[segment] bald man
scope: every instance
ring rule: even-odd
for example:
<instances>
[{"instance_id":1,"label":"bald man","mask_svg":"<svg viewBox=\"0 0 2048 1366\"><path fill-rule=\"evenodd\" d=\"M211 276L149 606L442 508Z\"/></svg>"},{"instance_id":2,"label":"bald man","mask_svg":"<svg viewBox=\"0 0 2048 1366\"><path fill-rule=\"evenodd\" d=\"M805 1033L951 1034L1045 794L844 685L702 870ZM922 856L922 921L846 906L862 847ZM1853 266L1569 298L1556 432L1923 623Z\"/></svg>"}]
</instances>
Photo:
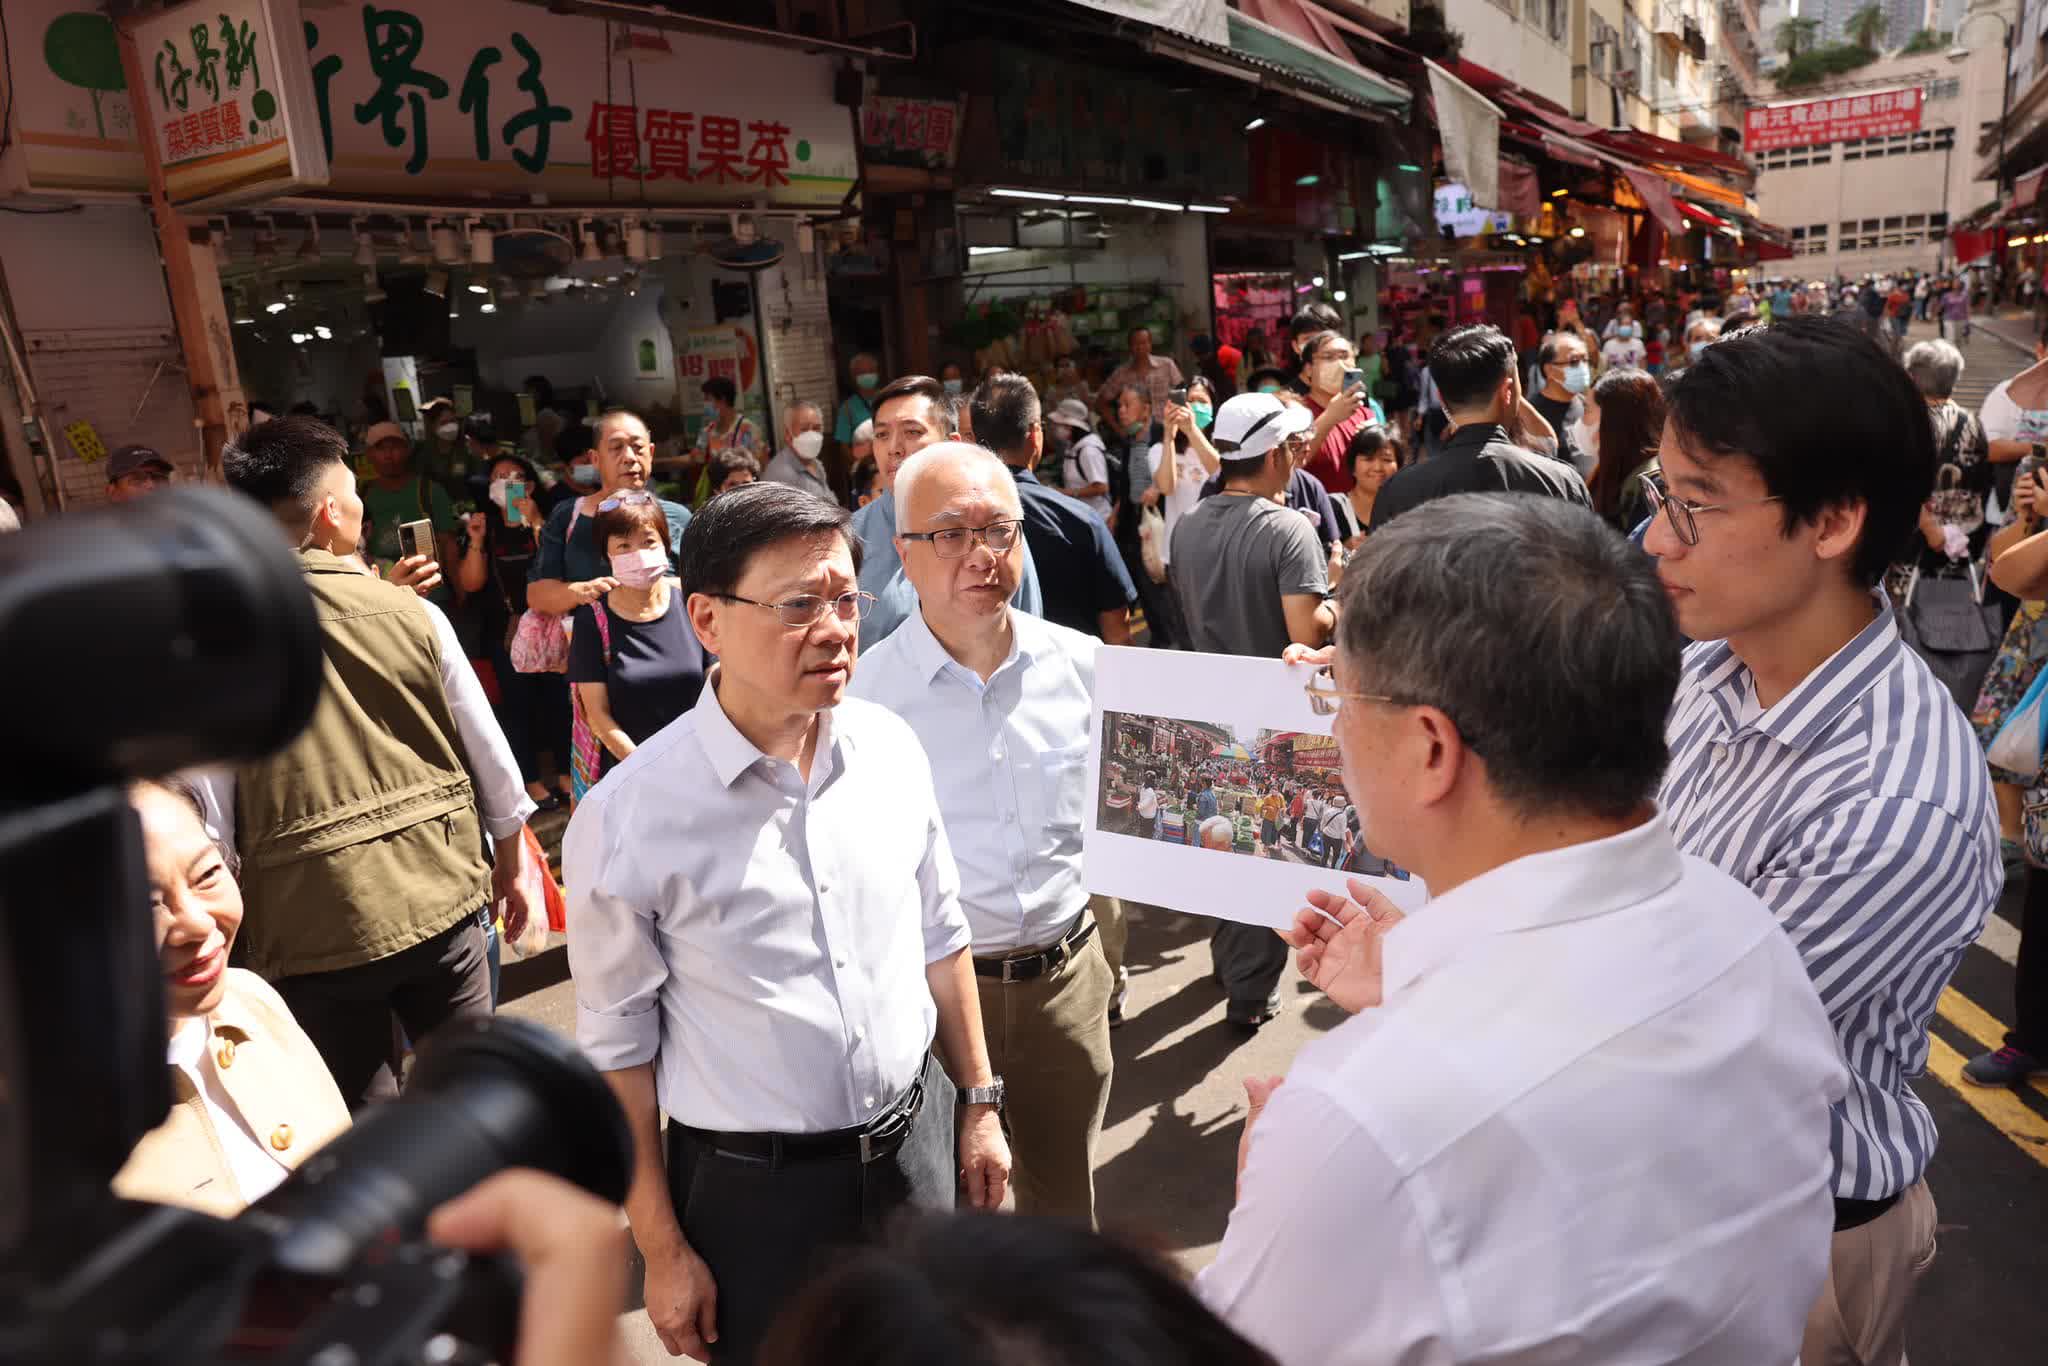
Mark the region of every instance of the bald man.
<instances>
[{"instance_id":1,"label":"bald man","mask_svg":"<svg viewBox=\"0 0 2048 1366\"><path fill-rule=\"evenodd\" d=\"M1011 606L1024 566L1023 514L1015 481L1002 461L981 447L947 440L912 454L895 473L896 547L918 608L893 635L862 653L851 692L887 707L914 727L930 760L947 834L958 866L992 1063L1003 1080L1017 1210L1094 1222L1093 1155L1112 1078L1107 1009L1113 980L1081 878L1082 834L1096 639Z\"/></svg>"}]
</instances>

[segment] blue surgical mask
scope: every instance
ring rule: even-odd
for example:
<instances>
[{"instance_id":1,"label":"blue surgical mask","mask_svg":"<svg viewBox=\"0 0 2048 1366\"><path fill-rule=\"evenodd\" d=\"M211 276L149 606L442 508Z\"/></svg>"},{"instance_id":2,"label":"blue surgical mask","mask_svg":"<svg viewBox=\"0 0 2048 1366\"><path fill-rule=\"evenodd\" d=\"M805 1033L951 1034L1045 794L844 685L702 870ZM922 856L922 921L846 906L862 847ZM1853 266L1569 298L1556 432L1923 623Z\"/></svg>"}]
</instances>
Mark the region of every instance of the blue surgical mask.
<instances>
[{"instance_id":1,"label":"blue surgical mask","mask_svg":"<svg viewBox=\"0 0 2048 1366\"><path fill-rule=\"evenodd\" d=\"M1689 345L1689 354L1692 359L1697 360L1704 352L1711 343L1706 340L1694 340Z\"/></svg>"},{"instance_id":2,"label":"blue surgical mask","mask_svg":"<svg viewBox=\"0 0 2048 1366\"><path fill-rule=\"evenodd\" d=\"M959 379L945 379L942 384L947 395L959 395L963 389L963 381Z\"/></svg>"},{"instance_id":3,"label":"blue surgical mask","mask_svg":"<svg viewBox=\"0 0 2048 1366\"><path fill-rule=\"evenodd\" d=\"M599 471L594 462L569 466L569 476L572 482L580 486L593 487L599 483Z\"/></svg>"},{"instance_id":4,"label":"blue surgical mask","mask_svg":"<svg viewBox=\"0 0 2048 1366\"><path fill-rule=\"evenodd\" d=\"M1562 386L1567 392L1575 394L1584 392L1590 385L1591 375L1589 362L1578 362L1566 366L1561 382Z\"/></svg>"},{"instance_id":5,"label":"blue surgical mask","mask_svg":"<svg viewBox=\"0 0 2048 1366\"><path fill-rule=\"evenodd\" d=\"M1622 339L1628 339L1633 338L1635 331L1633 324L1619 324L1616 329L1616 336Z\"/></svg>"}]
</instances>

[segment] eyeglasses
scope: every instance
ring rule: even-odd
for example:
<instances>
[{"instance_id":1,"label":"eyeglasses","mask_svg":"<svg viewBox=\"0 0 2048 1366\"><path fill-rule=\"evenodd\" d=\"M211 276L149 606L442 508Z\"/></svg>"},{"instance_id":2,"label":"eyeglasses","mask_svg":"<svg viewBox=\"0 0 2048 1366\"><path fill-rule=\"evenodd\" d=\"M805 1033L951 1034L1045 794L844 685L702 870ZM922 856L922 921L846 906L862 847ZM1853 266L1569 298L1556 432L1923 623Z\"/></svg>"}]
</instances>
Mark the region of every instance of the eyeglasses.
<instances>
[{"instance_id":1,"label":"eyeglasses","mask_svg":"<svg viewBox=\"0 0 2048 1366\"><path fill-rule=\"evenodd\" d=\"M1687 546L1696 546L1700 542L1696 518L1698 514L1759 505L1783 500L1776 496L1723 504L1704 504L1691 501L1670 493L1661 476L1645 472L1638 476L1652 519L1661 513L1668 516L1673 530L1681 543Z\"/></svg>"},{"instance_id":2,"label":"eyeglasses","mask_svg":"<svg viewBox=\"0 0 2048 1366\"><path fill-rule=\"evenodd\" d=\"M801 595L775 604L725 593L711 595L724 600L774 610L784 626L793 629L813 627L823 619L829 610L842 621L857 622L876 602L875 596L864 592L853 591L829 599L818 595Z\"/></svg>"},{"instance_id":3,"label":"eyeglasses","mask_svg":"<svg viewBox=\"0 0 2048 1366\"><path fill-rule=\"evenodd\" d=\"M994 555L1006 554L1017 542L1024 524L1020 518L994 522L984 528L950 528L932 532L900 532L904 540L928 542L937 556L943 559L959 559L969 554L976 542L984 543Z\"/></svg>"},{"instance_id":4,"label":"eyeglasses","mask_svg":"<svg viewBox=\"0 0 2048 1366\"><path fill-rule=\"evenodd\" d=\"M1332 668L1326 665L1317 669L1305 683L1304 688L1314 714L1327 717L1336 715L1344 699L1405 705L1400 699L1391 696L1342 690L1337 687Z\"/></svg>"},{"instance_id":5,"label":"eyeglasses","mask_svg":"<svg viewBox=\"0 0 2048 1366\"><path fill-rule=\"evenodd\" d=\"M641 490L627 490L602 500L598 506L598 513L607 512L622 507L656 503L657 499L654 495Z\"/></svg>"}]
</instances>

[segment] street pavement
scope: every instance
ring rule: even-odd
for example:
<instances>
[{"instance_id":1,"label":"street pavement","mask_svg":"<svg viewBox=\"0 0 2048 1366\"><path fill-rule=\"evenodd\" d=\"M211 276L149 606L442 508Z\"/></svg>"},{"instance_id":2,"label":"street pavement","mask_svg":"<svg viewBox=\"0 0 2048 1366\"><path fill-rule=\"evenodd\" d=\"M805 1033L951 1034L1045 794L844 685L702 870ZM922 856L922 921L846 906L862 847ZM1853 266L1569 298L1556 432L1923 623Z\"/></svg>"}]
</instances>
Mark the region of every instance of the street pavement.
<instances>
[{"instance_id":1,"label":"street pavement","mask_svg":"<svg viewBox=\"0 0 2048 1366\"><path fill-rule=\"evenodd\" d=\"M1252 1036L1224 1022L1222 991L1210 980L1209 920L1158 910L1133 910L1129 934L1127 1023L1113 1034L1116 1068L1099 1154L1097 1196L1104 1226L1171 1249L1191 1271L1211 1261L1228 1221L1245 1077L1282 1074L1302 1044L1346 1018L1289 968L1282 984L1283 1014ZM1921 1285L1908 1332L1914 1366L2040 1366L2048 1355L2048 1199L2048 1079L2017 1091L1979 1089L1961 1080L1960 1066L1979 1050L1997 1046L2011 1014L2012 968L2018 943L2020 881L2015 875L1979 943L1970 950L1939 1006L1928 1073L1915 1084L1940 1128L1940 1144L1928 1178L1940 1210L1940 1254ZM560 945L533 960L505 966L505 1009L572 1034L575 1003ZM1989 388L2031 361L2024 318L1981 323L1964 349L1967 365L1961 399L1973 408ZM622 1320L634 1362L667 1362L642 1310L634 1308ZM561 818L550 817L542 837L553 848ZM1332 1270L1366 1277L1370 1267ZM1915 326L1914 341L1934 330Z\"/></svg>"}]
</instances>

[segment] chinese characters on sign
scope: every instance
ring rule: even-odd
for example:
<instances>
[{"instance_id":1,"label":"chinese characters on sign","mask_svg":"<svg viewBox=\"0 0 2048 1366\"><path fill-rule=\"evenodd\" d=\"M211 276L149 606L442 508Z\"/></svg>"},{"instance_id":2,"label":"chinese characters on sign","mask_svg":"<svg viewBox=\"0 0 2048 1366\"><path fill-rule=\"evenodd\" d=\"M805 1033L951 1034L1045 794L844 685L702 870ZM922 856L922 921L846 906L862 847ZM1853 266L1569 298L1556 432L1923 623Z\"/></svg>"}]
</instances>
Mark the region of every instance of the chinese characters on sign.
<instances>
[{"instance_id":1,"label":"chinese characters on sign","mask_svg":"<svg viewBox=\"0 0 2048 1366\"><path fill-rule=\"evenodd\" d=\"M614 179L695 181L710 184L755 184L770 188L790 185L789 126L773 121L743 121L738 117L598 103L592 105L585 133L591 151L590 172L595 179ZM692 132L696 134L696 156L691 155Z\"/></svg>"},{"instance_id":2,"label":"chinese characters on sign","mask_svg":"<svg viewBox=\"0 0 2048 1366\"><path fill-rule=\"evenodd\" d=\"M864 153L868 163L907 166L936 170L952 169L958 152L959 106L955 101L880 95L869 95L861 106L861 134Z\"/></svg>"},{"instance_id":3,"label":"chinese characters on sign","mask_svg":"<svg viewBox=\"0 0 2048 1366\"><path fill-rule=\"evenodd\" d=\"M152 111L162 140L160 152L167 167L191 158L244 146L259 135L261 123L244 117L243 98L250 100L248 113L265 122L276 115L276 98L265 88L256 47L256 34L247 18L236 19L223 12L213 21L202 19L185 27L181 35L164 37L153 51L152 84L158 102ZM211 22L217 22L220 47L214 48Z\"/></svg>"},{"instance_id":4,"label":"chinese characters on sign","mask_svg":"<svg viewBox=\"0 0 2048 1366\"><path fill-rule=\"evenodd\" d=\"M1923 94L1916 86L1900 89L1752 109L1746 113L1743 149L1752 154L1788 147L1825 145L1840 141L1889 136L1916 131L1922 127Z\"/></svg>"}]
</instances>

